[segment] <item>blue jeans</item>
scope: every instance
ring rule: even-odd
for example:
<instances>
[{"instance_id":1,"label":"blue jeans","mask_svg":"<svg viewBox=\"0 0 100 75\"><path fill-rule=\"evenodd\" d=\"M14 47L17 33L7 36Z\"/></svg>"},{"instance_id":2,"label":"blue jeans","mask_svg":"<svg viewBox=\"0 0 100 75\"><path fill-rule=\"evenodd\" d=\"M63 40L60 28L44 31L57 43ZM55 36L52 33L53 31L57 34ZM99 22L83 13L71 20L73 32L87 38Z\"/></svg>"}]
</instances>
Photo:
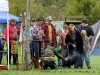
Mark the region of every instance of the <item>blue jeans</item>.
<instances>
[{"instance_id":1,"label":"blue jeans","mask_svg":"<svg viewBox=\"0 0 100 75\"><path fill-rule=\"evenodd\" d=\"M58 58L58 66L61 66L61 60L62 59ZM57 51L58 54L61 54L61 51Z\"/></svg>"},{"instance_id":2,"label":"blue jeans","mask_svg":"<svg viewBox=\"0 0 100 75\"><path fill-rule=\"evenodd\" d=\"M56 65L54 61L48 61L44 60L44 65L46 65L42 68L47 69L49 66L51 69L55 69L56 67Z\"/></svg>"},{"instance_id":3,"label":"blue jeans","mask_svg":"<svg viewBox=\"0 0 100 75\"><path fill-rule=\"evenodd\" d=\"M38 58L38 41L33 41L33 45L34 53L34 58Z\"/></svg>"},{"instance_id":4,"label":"blue jeans","mask_svg":"<svg viewBox=\"0 0 100 75\"><path fill-rule=\"evenodd\" d=\"M88 68L90 65L90 50L88 50L88 51L83 53L82 56L82 60L84 64L84 60L85 58L85 62Z\"/></svg>"}]
</instances>

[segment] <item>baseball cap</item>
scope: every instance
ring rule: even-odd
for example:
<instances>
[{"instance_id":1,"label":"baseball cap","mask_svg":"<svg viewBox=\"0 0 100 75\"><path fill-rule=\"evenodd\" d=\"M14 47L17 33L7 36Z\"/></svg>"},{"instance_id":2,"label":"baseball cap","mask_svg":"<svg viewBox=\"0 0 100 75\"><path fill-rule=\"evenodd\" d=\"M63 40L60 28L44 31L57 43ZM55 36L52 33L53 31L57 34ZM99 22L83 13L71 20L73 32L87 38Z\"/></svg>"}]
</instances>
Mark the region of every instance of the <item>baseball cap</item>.
<instances>
[{"instance_id":1,"label":"baseball cap","mask_svg":"<svg viewBox=\"0 0 100 75\"><path fill-rule=\"evenodd\" d=\"M16 20L14 19L10 19L10 22L16 22Z\"/></svg>"},{"instance_id":2,"label":"baseball cap","mask_svg":"<svg viewBox=\"0 0 100 75\"><path fill-rule=\"evenodd\" d=\"M52 18L53 17L49 16L45 19L48 20L52 20Z\"/></svg>"}]
</instances>

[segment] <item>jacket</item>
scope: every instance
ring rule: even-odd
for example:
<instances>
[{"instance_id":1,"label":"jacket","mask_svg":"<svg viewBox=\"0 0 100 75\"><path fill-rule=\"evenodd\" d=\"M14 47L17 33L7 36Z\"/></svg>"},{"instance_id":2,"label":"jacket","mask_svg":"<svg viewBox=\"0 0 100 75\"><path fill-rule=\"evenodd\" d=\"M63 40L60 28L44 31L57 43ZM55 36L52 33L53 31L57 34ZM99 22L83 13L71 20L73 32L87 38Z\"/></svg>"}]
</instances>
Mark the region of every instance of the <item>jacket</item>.
<instances>
[{"instance_id":1,"label":"jacket","mask_svg":"<svg viewBox=\"0 0 100 75\"><path fill-rule=\"evenodd\" d=\"M83 53L83 40L80 33L76 30L76 34L75 32L76 37L75 42L76 40L76 51L80 53ZM69 53L69 54L73 52L74 48L72 45L73 43L74 45L74 40L72 39L71 38L68 33L66 36L65 42L66 42L67 45L68 43Z\"/></svg>"},{"instance_id":2,"label":"jacket","mask_svg":"<svg viewBox=\"0 0 100 75\"><path fill-rule=\"evenodd\" d=\"M61 32L60 37L58 44L62 45L61 46L61 49L64 49L62 48L66 49L67 47L66 43L65 42L66 34L62 33Z\"/></svg>"},{"instance_id":3,"label":"jacket","mask_svg":"<svg viewBox=\"0 0 100 75\"><path fill-rule=\"evenodd\" d=\"M5 40L8 41L8 37L9 39L9 42L12 42L15 38L16 40L18 36L17 35L17 29L15 25L13 30L13 27L10 23L5 30L4 33ZM9 28L9 37L8 36L7 38L8 34L7 29ZM13 34L16 33L16 35Z\"/></svg>"},{"instance_id":4,"label":"jacket","mask_svg":"<svg viewBox=\"0 0 100 75\"><path fill-rule=\"evenodd\" d=\"M43 38L44 42L49 39L49 32L47 24L46 24L42 26L42 28L44 31L45 36L43 36ZM56 35L56 30L53 24L51 24L52 30L52 36L53 40L52 38L53 43L53 47L54 45L56 48L56 39L57 33Z\"/></svg>"},{"instance_id":5,"label":"jacket","mask_svg":"<svg viewBox=\"0 0 100 75\"><path fill-rule=\"evenodd\" d=\"M51 61L55 61L54 57L55 55L60 58L64 60L64 57L57 53L57 52L53 46L50 46L45 49L42 49L41 54L42 52L42 57L40 58L43 62L44 60Z\"/></svg>"},{"instance_id":6,"label":"jacket","mask_svg":"<svg viewBox=\"0 0 100 75\"><path fill-rule=\"evenodd\" d=\"M88 51L90 47L90 43L88 38L89 37L85 36L83 38L83 48L84 52L87 52Z\"/></svg>"}]
</instances>

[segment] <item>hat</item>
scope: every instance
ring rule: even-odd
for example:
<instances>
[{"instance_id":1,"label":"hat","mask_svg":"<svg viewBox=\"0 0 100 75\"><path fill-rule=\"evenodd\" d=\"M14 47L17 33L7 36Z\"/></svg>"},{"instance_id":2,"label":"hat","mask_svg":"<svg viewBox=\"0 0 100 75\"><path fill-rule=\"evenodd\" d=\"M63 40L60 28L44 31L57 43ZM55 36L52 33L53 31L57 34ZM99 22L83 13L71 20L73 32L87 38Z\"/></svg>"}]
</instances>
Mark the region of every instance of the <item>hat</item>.
<instances>
[{"instance_id":1,"label":"hat","mask_svg":"<svg viewBox=\"0 0 100 75\"><path fill-rule=\"evenodd\" d=\"M10 22L16 22L16 20L15 19L11 19Z\"/></svg>"},{"instance_id":2,"label":"hat","mask_svg":"<svg viewBox=\"0 0 100 75\"><path fill-rule=\"evenodd\" d=\"M52 20L52 18L53 17L49 16L45 19L48 20Z\"/></svg>"}]
</instances>

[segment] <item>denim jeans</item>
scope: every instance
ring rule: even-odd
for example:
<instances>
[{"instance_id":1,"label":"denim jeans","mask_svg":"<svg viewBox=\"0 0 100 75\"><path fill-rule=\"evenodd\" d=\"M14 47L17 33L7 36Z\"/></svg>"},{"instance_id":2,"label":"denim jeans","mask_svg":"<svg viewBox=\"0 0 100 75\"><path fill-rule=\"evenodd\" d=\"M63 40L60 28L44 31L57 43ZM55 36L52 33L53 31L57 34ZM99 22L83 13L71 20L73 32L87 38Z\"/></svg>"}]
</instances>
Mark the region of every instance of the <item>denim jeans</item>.
<instances>
[{"instance_id":1,"label":"denim jeans","mask_svg":"<svg viewBox=\"0 0 100 75\"><path fill-rule=\"evenodd\" d=\"M33 41L33 45L34 53L34 58L38 58L38 41Z\"/></svg>"},{"instance_id":2,"label":"denim jeans","mask_svg":"<svg viewBox=\"0 0 100 75\"><path fill-rule=\"evenodd\" d=\"M48 61L44 60L44 62L45 66L42 68L47 69L49 66L51 69L55 69L56 67L56 65L54 61Z\"/></svg>"},{"instance_id":3,"label":"denim jeans","mask_svg":"<svg viewBox=\"0 0 100 75\"><path fill-rule=\"evenodd\" d=\"M88 50L88 51L83 53L82 56L82 60L84 64L84 60L85 58L85 62L87 66L90 66L90 50Z\"/></svg>"},{"instance_id":4,"label":"denim jeans","mask_svg":"<svg viewBox=\"0 0 100 75\"><path fill-rule=\"evenodd\" d=\"M61 60L62 59L58 58L58 66L61 66ZM61 54L61 51L57 51L58 54Z\"/></svg>"}]
</instances>

